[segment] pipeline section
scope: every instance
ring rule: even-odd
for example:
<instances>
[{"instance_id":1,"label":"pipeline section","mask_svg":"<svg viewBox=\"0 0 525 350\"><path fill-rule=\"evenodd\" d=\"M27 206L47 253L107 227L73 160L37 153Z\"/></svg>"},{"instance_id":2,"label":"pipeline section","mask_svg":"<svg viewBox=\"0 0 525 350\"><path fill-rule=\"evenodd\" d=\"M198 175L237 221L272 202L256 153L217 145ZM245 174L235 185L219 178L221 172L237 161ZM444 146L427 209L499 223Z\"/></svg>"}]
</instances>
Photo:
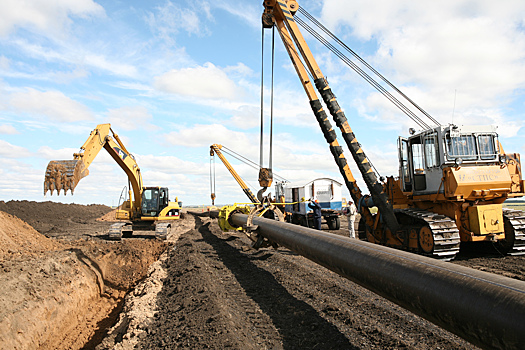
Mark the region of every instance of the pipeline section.
<instances>
[{"instance_id":1,"label":"pipeline section","mask_svg":"<svg viewBox=\"0 0 525 350\"><path fill-rule=\"evenodd\" d=\"M253 224L258 225L258 231L260 235L309 259L368 289L466 340L475 345L485 349L523 349L525 345L525 282L473 269L354 239L264 218L253 218ZM240 227L246 224L249 215L241 214L233 214L230 218L231 223Z\"/></svg>"}]
</instances>

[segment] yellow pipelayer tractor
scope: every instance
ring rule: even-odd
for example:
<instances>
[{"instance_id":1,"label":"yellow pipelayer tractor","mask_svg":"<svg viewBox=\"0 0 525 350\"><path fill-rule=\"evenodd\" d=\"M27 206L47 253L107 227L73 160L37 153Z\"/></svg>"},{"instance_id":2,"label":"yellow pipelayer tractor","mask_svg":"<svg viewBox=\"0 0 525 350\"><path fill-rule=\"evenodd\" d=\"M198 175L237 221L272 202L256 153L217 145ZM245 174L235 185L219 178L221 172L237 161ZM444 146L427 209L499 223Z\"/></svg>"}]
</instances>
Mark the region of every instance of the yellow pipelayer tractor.
<instances>
[{"instance_id":1,"label":"yellow pipelayer tractor","mask_svg":"<svg viewBox=\"0 0 525 350\"><path fill-rule=\"evenodd\" d=\"M180 206L177 199L173 202L169 202L168 187L143 187L141 172L133 156L128 152L118 136L111 128L110 124L99 124L91 133L87 140L81 148L79 153L75 153L72 160L50 161L46 170L44 186L44 194L50 191L52 196L54 189L59 194L62 189L65 195L69 189L73 193L76 186L81 179L89 174L88 168L103 147L125 172L128 178L129 186L129 198L116 210L116 219L123 221L113 224L110 228L108 234L110 239L120 240L122 236L131 236L134 230L147 231L155 230L155 237L166 239L172 226L173 221L180 219Z\"/></svg>"},{"instance_id":2,"label":"yellow pipelayer tractor","mask_svg":"<svg viewBox=\"0 0 525 350\"><path fill-rule=\"evenodd\" d=\"M370 69L417 108L437 126L430 127L419 118L407 113L420 127L422 131L411 130L411 136L399 139L399 178L388 177L386 181L379 179L350 127L346 117L315 60L299 29L298 24L328 47L369 82L370 76L353 67L354 63L332 48L320 39L317 32L304 22L299 13L313 22L319 23L293 0L265 0L262 20L264 28L276 28L290 57L311 104L312 109L353 199L359 205L362 218L360 226L366 233L368 241L415 252L447 260L454 258L459 250L460 242L493 241L499 249L510 254L525 254L525 212L503 208L502 203L508 198L525 196L525 185L522 177L519 153L506 154L499 142L495 126L471 126L441 125L372 68ZM315 87L319 91L357 165L370 192L370 196L363 195L352 174L338 142L337 137L317 96ZM406 107L374 85L373 85L402 110ZM366 66L371 67L343 44L345 48ZM378 208L378 214L372 214L369 209L372 205ZM337 40L327 29L317 24L323 31Z\"/></svg>"}]
</instances>

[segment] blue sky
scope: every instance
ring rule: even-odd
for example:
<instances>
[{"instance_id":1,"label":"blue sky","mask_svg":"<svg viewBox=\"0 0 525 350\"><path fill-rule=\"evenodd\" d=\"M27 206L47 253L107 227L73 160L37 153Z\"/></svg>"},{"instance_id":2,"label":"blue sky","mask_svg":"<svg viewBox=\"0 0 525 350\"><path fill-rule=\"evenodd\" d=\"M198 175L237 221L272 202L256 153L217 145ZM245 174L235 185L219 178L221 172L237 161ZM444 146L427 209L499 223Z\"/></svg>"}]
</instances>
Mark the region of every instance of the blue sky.
<instances>
[{"instance_id":1,"label":"blue sky","mask_svg":"<svg viewBox=\"0 0 525 350\"><path fill-rule=\"evenodd\" d=\"M259 142L262 1L105 1L83 0L29 1L3 0L0 19L0 200L49 200L71 203L116 205L120 194L127 181L123 172L103 149L90 168L90 175L80 182L73 196L43 196L43 182L46 165L50 160L71 159L97 124L109 122L139 163L146 186L169 186L171 198L177 197L185 204L209 204L209 144L220 143L257 162ZM505 151L525 154L524 129L525 45L525 3L519 0L489 1L447 0L443 1L333 0L318 1L307 0L298 2L442 124L496 124ZM326 176L342 180L309 106L307 99L281 42L278 37L275 44L274 171L292 182L305 182ZM346 114L359 141L381 175L395 175L397 171L396 139L415 125L312 37L304 35ZM246 202L247 198L221 163L217 160L217 203ZM229 159L243 178L257 190L257 170ZM271 33L267 30L265 51L269 54ZM269 103L266 98L265 113L269 114ZM269 97L269 83L264 94Z\"/></svg>"}]
</instances>

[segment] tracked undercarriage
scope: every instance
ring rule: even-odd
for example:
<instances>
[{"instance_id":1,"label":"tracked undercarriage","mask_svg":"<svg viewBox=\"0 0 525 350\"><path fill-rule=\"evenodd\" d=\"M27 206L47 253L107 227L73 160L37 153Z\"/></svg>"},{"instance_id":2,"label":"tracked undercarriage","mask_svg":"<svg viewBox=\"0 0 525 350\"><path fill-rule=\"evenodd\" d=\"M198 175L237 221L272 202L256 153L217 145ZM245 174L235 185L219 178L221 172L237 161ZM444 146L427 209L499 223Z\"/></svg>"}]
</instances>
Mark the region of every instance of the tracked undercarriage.
<instances>
[{"instance_id":1,"label":"tracked undercarriage","mask_svg":"<svg viewBox=\"0 0 525 350\"><path fill-rule=\"evenodd\" d=\"M449 217L431 212L418 209L409 208L396 210L396 216L403 228L395 235L396 241L389 240L387 235L383 234L377 230L373 234L371 228L367 226L363 219L359 224L359 230L364 231L364 235L368 241L409 251L447 261L452 260L458 254L460 247L460 240L459 231L454 221ZM503 213L506 239L496 243L496 248L501 254L518 255L525 255L525 211L504 208Z\"/></svg>"},{"instance_id":2,"label":"tracked undercarriage","mask_svg":"<svg viewBox=\"0 0 525 350\"><path fill-rule=\"evenodd\" d=\"M172 222L155 222L148 225L140 224L134 224L131 222L119 222L111 225L108 232L108 238L111 240L120 240L124 237L131 237L133 234L133 232L143 234L141 235L153 236L157 238L162 240L166 240L172 226Z\"/></svg>"},{"instance_id":3,"label":"tracked undercarriage","mask_svg":"<svg viewBox=\"0 0 525 350\"><path fill-rule=\"evenodd\" d=\"M418 250L421 254L444 260L451 260L456 256L460 248L460 240L459 231L454 221L446 216L427 211L410 208L396 211L396 215L400 223L404 225L404 221L408 219L408 226L416 226L417 236ZM413 234L414 229L410 229L410 239L414 239Z\"/></svg>"},{"instance_id":4,"label":"tracked undercarriage","mask_svg":"<svg viewBox=\"0 0 525 350\"><path fill-rule=\"evenodd\" d=\"M366 225L365 221L361 220L360 225L360 230L364 230L368 241L409 251L447 261L453 259L459 251L460 245L460 240L459 231L454 221L446 216L423 210L410 208L408 209L400 209L395 211L396 217L401 226L401 230L393 234L387 234L380 228L374 230Z\"/></svg>"}]
</instances>

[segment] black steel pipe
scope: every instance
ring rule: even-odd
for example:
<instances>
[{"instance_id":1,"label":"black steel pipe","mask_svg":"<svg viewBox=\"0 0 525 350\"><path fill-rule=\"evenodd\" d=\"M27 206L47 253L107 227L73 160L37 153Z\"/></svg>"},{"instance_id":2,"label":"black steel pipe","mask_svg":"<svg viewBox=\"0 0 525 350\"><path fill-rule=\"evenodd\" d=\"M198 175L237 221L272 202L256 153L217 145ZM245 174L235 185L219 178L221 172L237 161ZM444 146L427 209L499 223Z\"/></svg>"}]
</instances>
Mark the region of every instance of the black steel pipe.
<instances>
[{"instance_id":1,"label":"black steel pipe","mask_svg":"<svg viewBox=\"0 0 525 350\"><path fill-rule=\"evenodd\" d=\"M258 225L260 234L268 239L305 257L374 292L468 341L477 346L487 349L523 349L525 345L525 282L496 275L382 246L316 230L263 218L254 218L254 224ZM231 222L239 226L246 224L248 216L243 214L233 214Z\"/></svg>"}]
</instances>

